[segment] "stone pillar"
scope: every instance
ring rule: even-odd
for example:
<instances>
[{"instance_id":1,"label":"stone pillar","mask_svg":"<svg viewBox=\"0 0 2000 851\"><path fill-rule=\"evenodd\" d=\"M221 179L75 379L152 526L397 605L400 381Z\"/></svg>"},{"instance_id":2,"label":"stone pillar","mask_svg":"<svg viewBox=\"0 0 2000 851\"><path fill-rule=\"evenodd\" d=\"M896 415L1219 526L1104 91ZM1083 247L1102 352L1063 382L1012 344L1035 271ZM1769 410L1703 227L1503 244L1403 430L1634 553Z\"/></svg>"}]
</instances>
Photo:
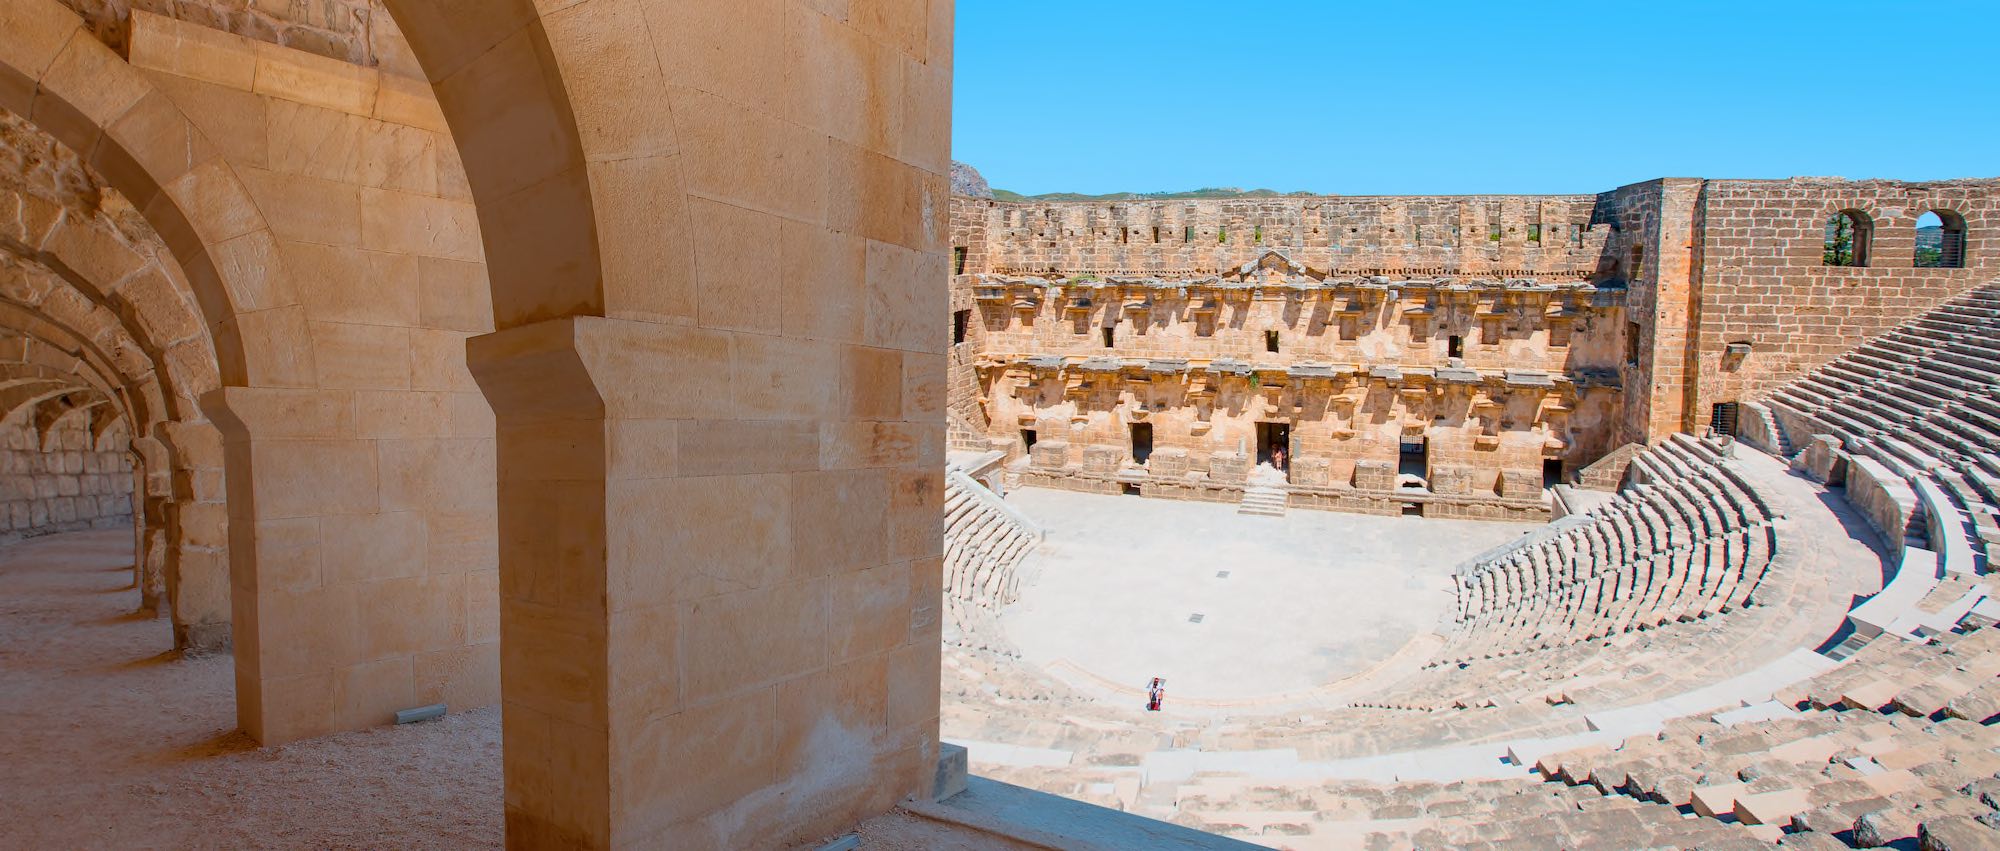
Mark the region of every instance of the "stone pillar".
<instances>
[{"instance_id":1,"label":"stone pillar","mask_svg":"<svg viewBox=\"0 0 2000 851\"><path fill-rule=\"evenodd\" d=\"M1066 441L1042 440L1036 443L1031 451L1031 467L1038 471L1059 472L1065 469L1069 462L1069 445Z\"/></svg>"},{"instance_id":2,"label":"stone pillar","mask_svg":"<svg viewBox=\"0 0 2000 851\"><path fill-rule=\"evenodd\" d=\"M1292 460L1290 471L1290 479L1293 484L1315 487L1324 487L1332 484L1332 460L1325 457L1305 457Z\"/></svg>"},{"instance_id":3,"label":"stone pillar","mask_svg":"<svg viewBox=\"0 0 2000 851\"><path fill-rule=\"evenodd\" d=\"M1390 462L1375 460L1356 461L1353 478L1353 485L1357 490L1376 491L1394 491L1397 476L1396 465Z\"/></svg>"},{"instance_id":4,"label":"stone pillar","mask_svg":"<svg viewBox=\"0 0 2000 851\"><path fill-rule=\"evenodd\" d=\"M1210 455L1208 467L1209 475L1212 481L1223 484L1246 484L1251 464L1251 456L1240 452L1215 452Z\"/></svg>"},{"instance_id":5,"label":"stone pillar","mask_svg":"<svg viewBox=\"0 0 2000 851\"><path fill-rule=\"evenodd\" d=\"M1125 448L1116 446L1093 445L1084 447L1083 471L1090 474L1108 475L1116 473L1129 454Z\"/></svg>"},{"instance_id":6,"label":"stone pillar","mask_svg":"<svg viewBox=\"0 0 2000 851\"><path fill-rule=\"evenodd\" d=\"M938 759L943 415L927 402L944 383L943 355L764 337L688 326L575 316L520 326L471 340L468 360L497 417L506 818L510 847L778 847L838 829L927 789ZM725 376L796 374L826 364L868 365L819 376L840 392L778 397Z\"/></svg>"},{"instance_id":7,"label":"stone pillar","mask_svg":"<svg viewBox=\"0 0 2000 851\"><path fill-rule=\"evenodd\" d=\"M1543 489L1542 474L1537 470L1503 469L1500 473L1498 490L1500 497L1510 499L1531 499L1537 497Z\"/></svg>"},{"instance_id":8,"label":"stone pillar","mask_svg":"<svg viewBox=\"0 0 2000 851\"><path fill-rule=\"evenodd\" d=\"M165 586L168 543L166 507L171 490L171 477L167 449L157 440L150 437L134 437L131 442L133 486L133 511L136 540L134 583L140 594L139 612L155 615L161 614L165 605Z\"/></svg>"},{"instance_id":9,"label":"stone pillar","mask_svg":"<svg viewBox=\"0 0 2000 851\"><path fill-rule=\"evenodd\" d=\"M221 434L210 423L164 423L162 442L167 446L171 478L160 508L163 522L165 587L172 614L176 648L193 653L216 652L230 647L231 591L226 484L222 474L225 450Z\"/></svg>"},{"instance_id":10,"label":"stone pillar","mask_svg":"<svg viewBox=\"0 0 2000 851\"><path fill-rule=\"evenodd\" d=\"M1472 470L1464 465L1436 465L1432 468L1429 483L1432 492L1441 495L1469 495L1472 490Z\"/></svg>"},{"instance_id":11,"label":"stone pillar","mask_svg":"<svg viewBox=\"0 0 2000 851\"><path fill-rule=\"evenodd\" d=\"M1189 471L1189 455L1187 450L1178 448L1155 449L1146 466L1150 475L1159 480L1183 484Z\"/></svg>"},{"instance_id":12,"label":"stone pillar","mask_svg":"<svg viewBox=\"0 0 2000 851\"><path fill-rule=\"evenodd\" d=\"M203 408L226 436L228 601L235 654L239 724L264 745L391 723L395 711L450 696L453 709L476 708L497 694L498 649L482 628L482 611L496 607L497 578L488 585L431 547L457 533L425 504L476 503L492 492L492 454L471 440L464 452L443 441L372 440L359 435L353 393L327 390L228 387L203 396ZM185 580L190 557L226 551L200 545L200 534L187 523L189 545L179 550Z\"/></svg>"}]
</instances>

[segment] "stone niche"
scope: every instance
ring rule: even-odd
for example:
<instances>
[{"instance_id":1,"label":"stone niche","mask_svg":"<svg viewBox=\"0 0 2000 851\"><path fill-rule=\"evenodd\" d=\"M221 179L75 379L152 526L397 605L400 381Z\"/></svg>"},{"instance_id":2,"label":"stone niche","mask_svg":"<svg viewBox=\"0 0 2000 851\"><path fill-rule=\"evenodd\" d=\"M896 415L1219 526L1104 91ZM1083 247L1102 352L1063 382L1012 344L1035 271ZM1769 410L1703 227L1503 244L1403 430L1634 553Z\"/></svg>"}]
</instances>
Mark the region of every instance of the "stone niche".
<instances>
[{"instance_id":1,"label":"stone niche","mask_svg":"<svg viewBox=\"0 0 2000 851\"><path fill-rule=\"evenodd\" d=\"M1390 462L1379 460L1360 460L1355 463L1353 485L1357 490L1378 491L1389 491L1394 490L1397 477L1397 466Z\"/></svg>"},{"instance_id":2,"label":"stone niche","mask_svg":"<svg viewBox=\"0 0 2000 851\"><path fill-rule=\"evenodd\" d=\"M1031 465L1034 469L1054 471L1063 469L1068 465L1069 446L1066 441L1038 441L1031 450Z\"/></svg>"}]
</instances>

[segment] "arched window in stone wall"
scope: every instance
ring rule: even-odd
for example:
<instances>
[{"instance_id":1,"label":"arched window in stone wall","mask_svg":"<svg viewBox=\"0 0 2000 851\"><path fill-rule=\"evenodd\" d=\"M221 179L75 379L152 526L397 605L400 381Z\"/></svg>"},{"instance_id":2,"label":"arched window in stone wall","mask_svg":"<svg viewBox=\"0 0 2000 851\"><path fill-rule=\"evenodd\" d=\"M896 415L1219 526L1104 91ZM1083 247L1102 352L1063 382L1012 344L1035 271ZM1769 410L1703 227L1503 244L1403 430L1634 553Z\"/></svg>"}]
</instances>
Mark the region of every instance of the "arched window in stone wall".
<instances>
[{"instance_id":1,"label":"arched window in stone wall","mask_svg":"<svg viewBox=\"0 0 2000 851\"><path fill-rule=\"evenodd\" d=\"M1829 266L1864 267L1868 265L1872 237L1873 221L1866 213L1852 209L1840 211L1826 223L1823 257L1824 264Z\"/></svg>"},{"instance_id":2,"label":"arched window in stone wall","mask_svg":"<svg viewBox=\"0 0 2000 851\"><path fill-rule=\"evenodd\" d=\"M1948 211L1933 210L1924 213L1916 222L1915 246L1915 266L1921 268L1962 268L1965 264L1966 229L1964 219L1958 214Z\"/></svg>"}]
</instances>

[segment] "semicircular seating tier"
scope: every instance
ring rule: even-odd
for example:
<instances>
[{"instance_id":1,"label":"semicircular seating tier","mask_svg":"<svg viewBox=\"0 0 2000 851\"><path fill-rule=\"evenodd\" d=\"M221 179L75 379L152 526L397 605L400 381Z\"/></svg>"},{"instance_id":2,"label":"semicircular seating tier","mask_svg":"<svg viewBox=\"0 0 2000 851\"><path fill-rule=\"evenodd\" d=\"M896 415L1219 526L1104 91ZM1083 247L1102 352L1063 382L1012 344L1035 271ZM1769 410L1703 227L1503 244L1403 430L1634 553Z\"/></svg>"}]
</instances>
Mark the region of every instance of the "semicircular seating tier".
<instances>
[{"instance_id":1,"label":"semicircular seating tier","mask_svg":"<svg viewBox=\"0 0 2000 851\"><path fill-rule=\"evenodd\" d=\"M949 462L946 475L944 580L945 600L950 617L947 624L961 637L972 634L997 634L996 616L1001 608L1018 599L1021 579L1017 569L1044 537L1039 527L968 472L988 459Z\"/></svg>"},{"instance_id":2,"label":"semicircular seating tier","mask_svg":"<svg viewBox=\"0 0 2000 851\"><path fill-rule=\"evenodd\" d=\"M1981 576L2000 555L2000 283L1973 290L1828 363L1750 407L1750 420L1764 442L1795 456L1793 465L1822 480L1844 480L1849 500L1861 509L1899 558L1902 565L1884 592L1855 611L1856 628L1868 634L1935 635L1978 607L1988 618L2000 614L2000 601L1988 602Z\"/></svg>"},{"instance_id":3,"label":"semicircular seating tier","mask_svg":"<svg viewBox=\"0 0 2000 851\"><path fill-rule=\"evenodd\" d=\"M1462 565L1456 579L1457 607L1443 631L1447 640L1431 664L1445 665L1547 649L1726 614L1754 604L1756 592L1772 565L1778 542L1773 512L1750 485L1722 464L1720 450L1683 434L1634 457L1628 485L1608 502L1500 552Z\"/></svg>"}]
</instances>

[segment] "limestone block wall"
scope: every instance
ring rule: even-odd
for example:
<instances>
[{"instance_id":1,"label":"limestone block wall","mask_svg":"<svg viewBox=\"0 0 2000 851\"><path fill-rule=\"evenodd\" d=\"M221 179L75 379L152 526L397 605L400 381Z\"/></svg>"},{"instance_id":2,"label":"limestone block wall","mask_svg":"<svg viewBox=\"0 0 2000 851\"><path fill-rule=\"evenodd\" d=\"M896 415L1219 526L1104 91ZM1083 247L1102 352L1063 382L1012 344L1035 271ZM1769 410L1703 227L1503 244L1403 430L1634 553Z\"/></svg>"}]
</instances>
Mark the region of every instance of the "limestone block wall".
<instances>
[{"instance_id":1,"label":"limestone block wall","mask_svg":"<svg viewBox=\"0 0 2000 851\"><path fill-rule=\"evenodd\" d=\"M1431 470L1454 496L1499 498L1504 470L1518 495L1522 482L1540 480L1545 458L1580 467L1612 447L1620 411L1618 370L1625 356L1624 291L1607 256L1614 227L1598 219L1598 197L1541 198L1293 198L1250 202L1011 204L971 198L953 199L954 311L971 308L964 352L954 351L953 411L964 422L983 423L991 444L1025 451L1024 430L1075 448L1078 457L1128 458L1134 425L1149 427L1167 479L1153 491L1208 499L1216 495L1178 487L1181 476L1208 477L1217 453L1255 452L1260 424L1287 424L1296 485L1350 488L1362 460L1396 464L1405 439L1427 440ZM1547 387L1508 383L1508 371L1554 374ZM1330 365L1337 375L1294 377L1289 367ZM1207 362L1228 358L1255 368L1209 372ZM1473 378L1438 379L1439 369L1473 370Z\"/></svg>"},{"instance_id":2,"label":"limestone block wall","mask_svg":"<svg viewBox=\"0 0 2000 851\"><path fill-rule=\"evenodd\" d=\"M1214 452L1255 451L1259 423L1286 423L1299 484L1346 487L1360 459L1396 461L1405 438L1427 438L1432 469L1446 472L1463 495L1496 494L1502 469L1540 478L1544 459L1557 458L1574 469L1609 450L1621 417L1616 371L1623 354L1623 290L1580 283L1535 286L1433 287L1429 281L1384 284L1305 278L1287 285L1105 280L1091 276L1045 279L970 274L953 279L956 304L971 290L976 318L966 344L977 381L970 392L955 384L954 410L967 409L995 444L1023 450L1022 430L1081 446L1129 447L1134 423L1151 425L1154 450L1180 450L1198 475ZM1553 374L1546 386L1508 383L1510 371ZM1301 364L1332 368L1336 374L1297 378L1286 371ZM1220 358L1255 365L1238 373L1209 369ZM1288 258L1266 253L1264 261L1297 275ZM1468 384L1463 371L1447 382L1437 370L1474 370Z\"/></svg>"},{"instance_id":3,"label":"limestone block wall","mask_svg":"<svg viewBox=\"0 0 2000 851\"><path fill-rule=\"evenodd\" d=\"M1642 444L1633 443L1624 445L1600 458L1577 473L1576 480L1578 486L1588 489L1609 492L1616 492L1623 483L1632 458L1647 448Z\"/></svg>"},{"instance_id":4,"label":"limestone block wall","mask_svg":"<svg viewBox=\"0 0 2000 851\"><path fill-rule=\"evenodd\" d=\"M1866 517L1892 554L1900 554L1905 544L1906 529L1912 516L1917 510L1917 496L1906 480L1880 462L1863 455L1852 455L1847 458L1845 478L1847 500Z\"/></svg>"},{"instance_id":5,"label":"limestone block wall","mask_svg":"<svg viewBox=\"0 0 2000 851\"><path fill-rule=\"evenodd\" d=\"M133 470L130 455L118 446L129 441L125 428L116 427L99 436L91 434L87 418L74 416L61 419L45 434L16 415L0 423L0 541L85 529L127 528L133 523Z\"/></svg>"},{"instance_id":6,"label":"limestone block wall","mask_svg":"<svg viewBox=\"0 0 2000 851\"><path fill-rule=\"evenodd\" d=\"M1689 418L1702 421L1716 402L1757 399L1868 340L2000 275L2000 180L1961 180L1917 183L1888 180L1851 181L1803 178L1788 180L1717 180L1704 183L1701 200L1698 378L1690 387ZM1957 215L1966 224L1963 268L1919 268L1914 265L1916 220L1931 210ZM1858 210L1874 222L1866 267L1826 266L1823 260L1825 222L1842 210ZM1748 343L1748 355L1731 356L1727 350L1731 343Z\"/></svg>"},{"instance_id":7,"label":"limestone block wall","mask_svg":"<svg viewBox=\"0 0 2000 851\"><path fill-rule=\"evenodd\" d=\"M950 203L950 220L952 276L949 297L950 315L947 326L947 405L950 439L954 449L984 450L988 432L992 427L978 401L980 394L977 361L988 345L986 326L974 297L973 284L979 273L986 272L986 211L994 202L954 195Z\"/></svg>"},{"instance_id":8,"label":"limestone block wall","mask_svg":"<svg viewBox=\"0 0 2000 851\"><path fill-rule=\"evenodd\" d=\"M233 238L230 255L247 268L282 271L291 291L256 293L242 342L254 362L295 364L298 373L276 388L262 375L226 376L235 385L203 402L228 438L230 548L234 559L238 689L257 691L244 725L266 743L383 723L395 709L439 701L467 709L496 702L499 690L497 536L493 416L466 367L465 338L493 327L480 234L463 166L426 82L136 10L132 15L131 62L202 131L258 208L271 211L270 228Z\"/></svg>"},{"instance_id":9,"label":"limestone block wall","mask_svg":"<svg viewBox=\"0 0 2000 851\"><path fill-rule=\"evenodd\" d=\"M315 0L308 2L273 2L269 0L60 0L84 19L95 37L122 53L130 48L133 11L154 14L280 46L363 66L385 66L405 75L420 76L414 57L379 0Z\"/></svg>"},{"instance_id":10,"label":"limestone block wall","mask_svg":"<svg viewBox=\"0 0 2000 851\"><path fill-rule=\"evenodd\" d=\"M1127 284L1084 276L1049 279L976 276L956 287L979 292L974 319L984 351L996 354L1022 353L1155 358L1234 358L1262 363L1326 362L1432 368L1452 365L1453 338L1457 338L1460 367L1552 371L1615 370L1622 356L1624 291L1576 282L1550 287L1509 287L1496 281L1436 286L1432 280L1382 283L1336 278L1302 291L1283 287L1206 287L1200 279Z\"/></svg>"},{"instance_id":11,"label":"limestone block wall","mask_svg":"<svg viewBox=\"0 0 2000 851\"><path fill-rule=\"evenodd\" d=\"M1531 196L1284 197L1272 199L986 203L987 268L1006 273L1087 272L1103 274L1214 273L1251 260L1267 249L1284 249L1314 269L1342 271L1445 271L1511 276L1594 273L1604 264L1609 228L1592 225L1597 197L1586 195Z\"/></svg>"},{"instance_id":12,"label":"limestone block wall","mask_svg":"<svg viewBox=\"0 0 2000 851\"><path fill-rule=\"evenodd\" d=\"M1037 440L1116 448L1120 457L1129 457L1133 424L1150 424L1154 451L1180 450L1194 473L1208 470L1205 460L1213 453L1256 452L1259 423L1288 424L1293 463L1325 462L1314 484L1347 485L1353 480L1356 463L1370 458L1395 464L1406 436L1428 439L1431 469L1464 467L1468 491L1494 493L1500 469L1527 470L1540 477L1543 459L1554 456L1581 467L1604 450L1600 437L1616 423L1617 393L1592 389L1575 396L1543 388L1508 388L1504 384L1452 385L1416 379L1396 384L1360 377L1253 385L1249 377L1202 374L1163 378L1139 375L990 369L986 406L996 439L1017 439L1016 430L1034 430Z\"/></svg>"},{"instance_id":13,"label":"limestone block wall","mask_svg":"<svg viewBox=\"0 0 2000 851\"><path fill-rule=\"evenodd\" d=\"M1629 324L1622 338L1628 346L1621 369L1625 388L1623 429L1616 443L1648 443L1680 430L1684 421L1688 334L1692 324L1691 286L1693 208L1701 184L1699 180L1669 178L1623 187L1600 196L1599 213L1614 231L1607 244L1608 273L1625 281L1628 293L1625 319Z\"/></svg>"}]
</instances>

